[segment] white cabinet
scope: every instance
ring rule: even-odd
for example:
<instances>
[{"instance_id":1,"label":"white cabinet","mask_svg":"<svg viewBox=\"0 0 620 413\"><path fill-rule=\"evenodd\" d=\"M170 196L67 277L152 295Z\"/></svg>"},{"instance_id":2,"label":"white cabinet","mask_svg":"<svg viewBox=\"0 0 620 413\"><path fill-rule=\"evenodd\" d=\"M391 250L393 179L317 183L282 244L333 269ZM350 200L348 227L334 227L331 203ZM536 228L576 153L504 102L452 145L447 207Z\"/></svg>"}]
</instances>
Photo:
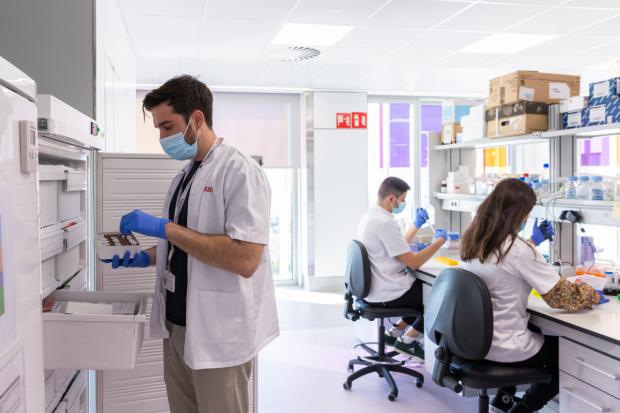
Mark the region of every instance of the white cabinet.
<instances>
[{"instance_id":1,"label":"white cabinet","mask_svg":"<svg viewBox=\"0 0 620 413\"><path fill-rule=\"evenodd\" d=\"M604 392L581 381L564 372L560 372L560 413L597 413L601 412L616 413L620 412L620 400Z\"/></svg>"},{"instance_id":2,"label":"white cabinet","mask_svg":"<svg viewBox=\"0 0 620 413\"><path fill-rule=\"evenodd\" d=\"M570 340L560 338L559 350L560 380L560 413L616 412L620 412L620 361Z\"/></svg>"}]
</instances>

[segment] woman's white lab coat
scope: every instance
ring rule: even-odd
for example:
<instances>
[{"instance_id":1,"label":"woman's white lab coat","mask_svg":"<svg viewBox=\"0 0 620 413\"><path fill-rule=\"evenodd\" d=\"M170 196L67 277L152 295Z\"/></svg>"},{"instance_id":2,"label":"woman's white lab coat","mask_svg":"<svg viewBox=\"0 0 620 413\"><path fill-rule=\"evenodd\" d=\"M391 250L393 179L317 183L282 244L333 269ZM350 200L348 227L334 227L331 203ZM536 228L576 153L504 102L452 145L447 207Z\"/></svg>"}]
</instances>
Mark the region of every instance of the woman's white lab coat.
<instances>
[{"instance_id":1,"label":"woman's white lab coat","mask_svg":"<svg viewBox=\"0 0 620 413\"><path fill-rule=\"evenodd\" d=\"M215 147L212 154L206 158L193 180L188 202L187 227L203 234L226 234L233 239L265 245L260 264L253 276L249 278L213 267L188 255L188 276L186 330L184 360L191 369L221 368L239 365L251 360L262 348L278 336L279 331L269 252L270 189L265 173L256 162L228 145L222 143ZM168 255L167 240L159 240L157 251L157 274L151 321L151 337L156 338L168 338L168 331L165 326L166 290L164 284L164 273ZM191 165L192 161L173 180L168 192L162 216L167 217L172 194Z\"/></svg>"}]
</instances>

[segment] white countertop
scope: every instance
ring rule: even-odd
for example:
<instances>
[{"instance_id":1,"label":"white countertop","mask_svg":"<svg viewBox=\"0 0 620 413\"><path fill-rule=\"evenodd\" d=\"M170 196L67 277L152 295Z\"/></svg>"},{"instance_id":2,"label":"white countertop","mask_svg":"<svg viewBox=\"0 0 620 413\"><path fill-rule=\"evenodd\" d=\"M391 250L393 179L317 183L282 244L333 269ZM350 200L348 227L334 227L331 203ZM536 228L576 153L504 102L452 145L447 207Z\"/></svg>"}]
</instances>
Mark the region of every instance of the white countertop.
<instances>
[{"instance_id":1,"label":"white countertop","mask_svg":"<svg viewBox=\"0 0 620 413\"><path fill-rule=\"evenodd\" d=\"M620 301L614 297L608 295L609 302L601 305L596 306L590 310L583 310L576 312L569 312L565 310L551 308L540 298L530 296L528 309L531 313L574 328L620 345ZM416 276L424 281L424 275L432 277L436 277L442 270L450 267L432 259L415 272L420 274Z\"/></svg>"}]
</instances>

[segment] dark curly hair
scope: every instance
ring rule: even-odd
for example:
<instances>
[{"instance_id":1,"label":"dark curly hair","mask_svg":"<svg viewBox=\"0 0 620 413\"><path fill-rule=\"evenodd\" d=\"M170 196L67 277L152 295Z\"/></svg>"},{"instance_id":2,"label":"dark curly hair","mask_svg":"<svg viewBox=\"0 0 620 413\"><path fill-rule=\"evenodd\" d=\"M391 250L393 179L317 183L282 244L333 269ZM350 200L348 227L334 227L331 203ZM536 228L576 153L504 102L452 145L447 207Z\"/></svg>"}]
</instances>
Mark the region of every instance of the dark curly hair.
<instances>
[{"instance_id":1,"label":"dark curly hair","mask_svg":"<svg viewBox=\"0 0 620 413\"><path fill-rule=\"evenodd\" d=\"M213 96L209 88L195 77L187 74L171 78L158 88L153 90L146 95L143 101L142 109L148 111L166 101L173 108L174 112L183 116L187 123L192 112L199 109L204 115L207 126L212 130L213 122L212 116L213 108Z\"/></svg>"}]
</instances>

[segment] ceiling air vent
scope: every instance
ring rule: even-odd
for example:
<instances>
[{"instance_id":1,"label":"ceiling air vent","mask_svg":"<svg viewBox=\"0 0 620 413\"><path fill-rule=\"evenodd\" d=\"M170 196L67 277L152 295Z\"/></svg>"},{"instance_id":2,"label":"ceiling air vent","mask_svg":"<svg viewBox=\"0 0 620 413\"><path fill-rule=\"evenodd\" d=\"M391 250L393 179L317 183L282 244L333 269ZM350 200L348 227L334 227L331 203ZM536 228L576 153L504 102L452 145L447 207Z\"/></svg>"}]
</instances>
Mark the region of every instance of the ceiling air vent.
<instances>
[{"instance_id":1,"label":"ceiling air vent","mask_svg":"<svg viewBox=\"0 0 620 413\"><path fill-rule=\"evenodd\" d=\"M299 46L290 46L280 49L272 50L270 54L276 61L287 62L291 62L304 61L312 59L320 55L320 51L316 49L307 47Z\"/></svg>"}]
</instances>

